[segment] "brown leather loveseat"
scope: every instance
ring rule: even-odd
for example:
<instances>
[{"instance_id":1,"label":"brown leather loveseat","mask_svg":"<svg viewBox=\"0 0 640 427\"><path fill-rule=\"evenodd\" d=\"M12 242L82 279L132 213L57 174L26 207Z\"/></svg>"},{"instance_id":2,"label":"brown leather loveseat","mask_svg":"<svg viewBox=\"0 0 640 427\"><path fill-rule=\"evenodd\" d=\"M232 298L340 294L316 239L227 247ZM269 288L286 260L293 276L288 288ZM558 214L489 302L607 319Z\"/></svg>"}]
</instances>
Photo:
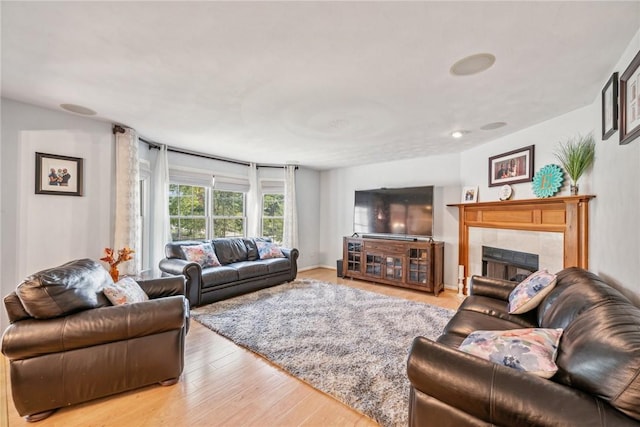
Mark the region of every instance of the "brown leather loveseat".
<instances>
[{"instance_id":1,"label":"brown leather loveseat","mask_svg":"<svg viewBox=\"0 0 640 427\"><path fill-rule=\"evenodd\" d=\"M69 262L59 267L42 271L27 278L3 300L11 323L2 336L2 353L9 359L12 397L18 413L29 421L36 421L45 418L59 408L156 383L167 385L176 383L183 370L185 337L188 327L188 303L185 297L184 277L164 278L137 282L148 296L149 301L113 306L101 290L114 283L100 262L86 259Z\"/></svg>"},{"instance_id":2,"label":"brown leather loveseat","mask_svg":"<svg viewBox=\"0 0 640 427\"><path fill-rule=\"evenodd\" d=\"M596 275L578 268L568 268L558 273L557 284L535 309L523 314L508 314L508 296L517 283L474 276L471 283L471 295L466 298L439 338L435 342L422 337L415 338L408 361L408 376L411 384L409 417L411 426L459 427L464 426L580 426L640 426L640 309ZM549 379L497 364L456 349L470 333L477 330L510 330L522 328L562 328L563 332L557 350L557 372Z\"/></svg>"}]
</instances>

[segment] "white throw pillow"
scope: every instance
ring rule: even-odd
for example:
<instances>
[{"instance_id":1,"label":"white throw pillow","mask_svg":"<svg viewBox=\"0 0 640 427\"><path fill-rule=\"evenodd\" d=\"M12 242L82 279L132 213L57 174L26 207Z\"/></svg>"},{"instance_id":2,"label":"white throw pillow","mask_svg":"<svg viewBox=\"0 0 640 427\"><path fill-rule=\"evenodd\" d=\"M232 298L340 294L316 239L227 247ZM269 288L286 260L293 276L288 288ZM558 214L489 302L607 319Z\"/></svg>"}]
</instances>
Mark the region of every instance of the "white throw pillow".
<instances>
[{"instance_id":1,"label":"white throw pillow","mask_svg":"<svg viewBox=\"0 0 640 427\"><path fill-rule=\"evenodd\" d=\"M112 285L106 286L103 290L106 297L110 300L113 305L118 305L135 303L149 300L148 296L134 279L130 277L124 277Z\"/></svg>"}]
</instances>

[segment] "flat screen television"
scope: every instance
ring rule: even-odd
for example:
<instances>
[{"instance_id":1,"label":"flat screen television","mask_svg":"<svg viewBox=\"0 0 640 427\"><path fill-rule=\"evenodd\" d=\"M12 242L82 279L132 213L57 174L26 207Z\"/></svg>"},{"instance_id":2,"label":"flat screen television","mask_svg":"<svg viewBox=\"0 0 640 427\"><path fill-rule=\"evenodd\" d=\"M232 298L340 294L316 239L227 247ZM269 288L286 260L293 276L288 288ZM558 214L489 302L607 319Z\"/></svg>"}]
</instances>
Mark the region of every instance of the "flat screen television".
<instances>
[{"instance_id":1,"label":"flat screen television","mask_svg":"<svg viewBox=\"0 0 640 427\"><path fill-rule=\"evenodd\" d=\"M361 235L383 235L427 237L433 237L433 204L434 186L422 186L420 187L394 188L386 188L355 191L354 218L354 233Z\"/></svg>"}]
</instances>

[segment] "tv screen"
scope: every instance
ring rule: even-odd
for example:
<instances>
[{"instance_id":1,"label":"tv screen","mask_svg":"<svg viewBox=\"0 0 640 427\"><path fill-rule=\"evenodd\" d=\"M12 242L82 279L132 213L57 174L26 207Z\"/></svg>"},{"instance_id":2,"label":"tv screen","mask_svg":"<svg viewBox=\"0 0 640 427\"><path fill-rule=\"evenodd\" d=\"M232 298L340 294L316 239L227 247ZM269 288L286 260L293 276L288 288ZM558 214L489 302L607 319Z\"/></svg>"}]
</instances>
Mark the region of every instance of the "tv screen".
<instances>
[{"instance_id":1,"label":"tv screen","mask_svg":"<svg viewBox=\"0 0 640 427\"><path fill-rule=\"evenodd\" d=\"M418 236L433 237L433 186L397 188L391 189L387 188L355 191L354 218L354 232L360 234L384 234L406 236Z\"/></svg>"}]
</instances>

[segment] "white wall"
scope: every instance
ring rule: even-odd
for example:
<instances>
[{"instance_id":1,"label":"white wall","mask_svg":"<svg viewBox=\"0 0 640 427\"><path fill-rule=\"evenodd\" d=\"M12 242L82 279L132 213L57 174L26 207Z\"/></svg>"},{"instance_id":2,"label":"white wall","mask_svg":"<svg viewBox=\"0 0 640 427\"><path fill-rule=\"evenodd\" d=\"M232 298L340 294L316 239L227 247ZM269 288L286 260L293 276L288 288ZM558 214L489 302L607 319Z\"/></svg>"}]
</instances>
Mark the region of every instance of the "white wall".
<instances>
[{"instance_id":1,"label":"white wall","mask_svg":"<svg viewBox=\"0 0 640 427\"><path fill-rule=\"evenodd\" d=\"M445 241L445 284L450 287L456 285L458 250L457 208L444 207L447 203L460 203L460 182L459 155L454 154L421 158L330 170L321 172L320 201L320 262L327 267L336 268L336 260L342 259L342 238L353 234L354 192L358 190L386 187L390 188L432 185L436 186L434 205L434 239Z\"/></svg>"},{"instance_id":2,"label":"white wall","mask_svg":"<svg viewBox=\"0 0 640 427\"><path fill-rule=\"evenodd\" d=\"M590 269L615 284L640 304L640 229L638 217L640 210L640 137L625 145L619 145L619 131L605 141L600 141L601 129L596 125L598 141L596 148L596 159L593 171L592 188L597 197L594 201L590 239ZM618 63L602 77L602 87L614 71L621 75L640 50L640 29L628 46ZM595 94L595 99L592 108L591 122L597 124L601 122L600 101L600 94Z\"/></svg>"},{"instance_id":3,"label":"white wall","mask_svg":"<svg viewBox=\"0 0 640 427\"><path fill-rule=\"evenodd\" d=\"M103 248L111 244L113 233L112 209L113 203L113 140L110 124L65 113L40 108L2 98L2 139L1 143L2 161L2 257L0 261L0 289L3 296L11 292L28 274L78 258L100 258ZM35 151L84 158L84 197L41 195L35 195ZM2 327L6 326L7 320L2 304Z\"/></svg>"}]
</instances>

